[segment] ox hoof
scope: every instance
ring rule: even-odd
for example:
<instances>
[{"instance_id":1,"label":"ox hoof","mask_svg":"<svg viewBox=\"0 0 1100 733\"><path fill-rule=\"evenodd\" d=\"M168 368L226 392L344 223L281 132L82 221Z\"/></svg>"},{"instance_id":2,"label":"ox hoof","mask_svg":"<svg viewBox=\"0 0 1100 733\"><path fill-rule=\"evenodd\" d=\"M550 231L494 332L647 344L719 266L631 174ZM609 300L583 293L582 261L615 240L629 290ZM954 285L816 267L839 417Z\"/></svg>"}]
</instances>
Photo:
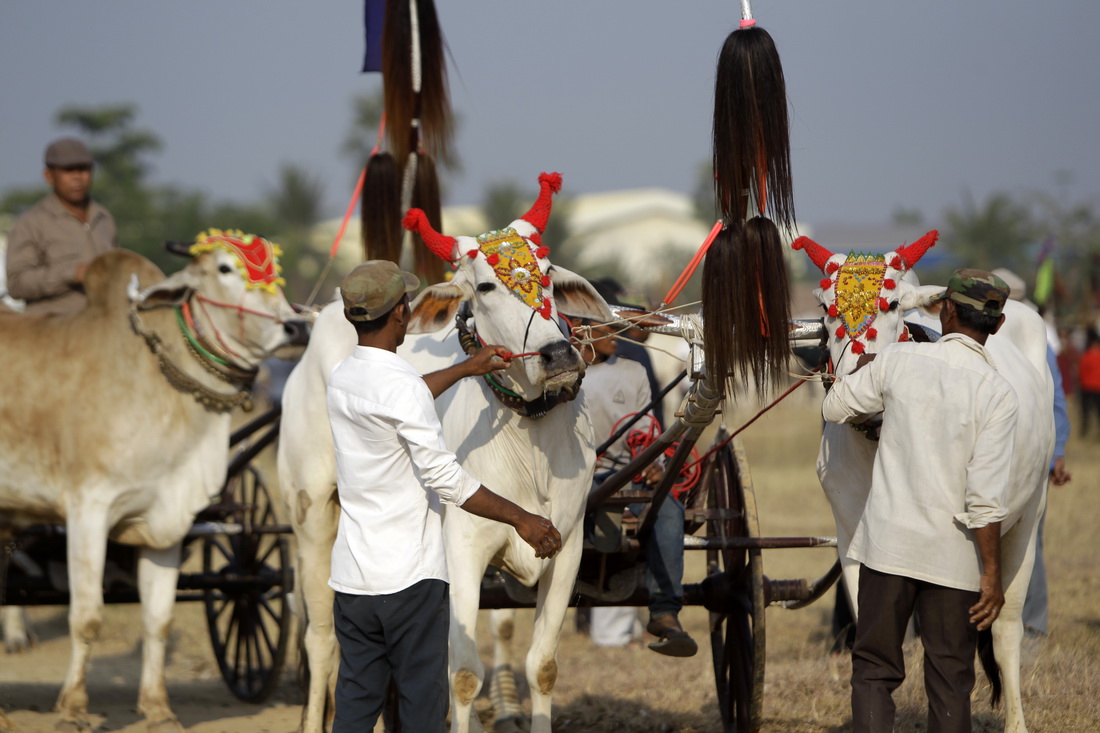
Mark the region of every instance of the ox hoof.
<instances>
[{"instance_id":1,"label":"ox hoof","mask_svg":"<svg viewBox=\"0 0 1100 733\"><path fill-rule=\"evenodd\" d=\"M183 733L184 729L175 716L155 722L147 722L146 727L147 733Z\"/></svg>"},{"instance_id":2,"label":"ox hoof","mask_svg":"<svg viewBox=\"0 0 1100 733\"><path fill-rule=\"evenodd\" d=\"M529 733L530 729L530 723L525 717L517 716L510 717L494 721L493 728L494 733Z\"/></svg>"}]
</instances>

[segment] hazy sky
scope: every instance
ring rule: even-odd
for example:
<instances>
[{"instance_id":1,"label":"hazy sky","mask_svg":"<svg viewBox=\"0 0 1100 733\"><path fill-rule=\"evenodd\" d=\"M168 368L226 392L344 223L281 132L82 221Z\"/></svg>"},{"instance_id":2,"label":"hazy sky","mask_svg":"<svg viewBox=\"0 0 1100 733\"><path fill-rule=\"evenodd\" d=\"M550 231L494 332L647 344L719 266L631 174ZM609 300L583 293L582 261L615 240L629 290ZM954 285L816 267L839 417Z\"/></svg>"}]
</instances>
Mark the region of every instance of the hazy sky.
<instances>
[{"instance_id":1,"label":"hazy sky","mask_svg":"<svg viewBox=\"0 0 1100 733\"><path fill-rule=\"evenodd\" d=\"M898 206L921 209L930 227L969 190L979 201L997 189L1019 194L1042 189L1075 201L1100 197L1100 43L1100 2L1079 0L1036 3L1019 0L755 1L755 17L776 39L786 75L792 115L792 158L797 214L805 222L885 222ZM307 166L326 182L326 215L339 216L347 205L357 170L339 151L352 119L351 98L381 88L379 75L358 73L362 55L362 6L355 2L276 0L45 2L6 0L0 4L0 189L39 182L43 147L65 131L51 122L60 106L133 102L139 106L138 123L161 136L165 149L154 157L154 178L241 201L257 200L273 183L280 163ZM514 180L533 190L539 171L560 170L566 194L654 186L691 191L698 165L709 158L714 69L718 50L740 17L737 1L563 0L537 3L520 0L436 0L453 59L449 68L453 105L462 120L456 145L465 173L447 180L448 204L480 203L486 184Z\"/></svg>"}]
</instances>

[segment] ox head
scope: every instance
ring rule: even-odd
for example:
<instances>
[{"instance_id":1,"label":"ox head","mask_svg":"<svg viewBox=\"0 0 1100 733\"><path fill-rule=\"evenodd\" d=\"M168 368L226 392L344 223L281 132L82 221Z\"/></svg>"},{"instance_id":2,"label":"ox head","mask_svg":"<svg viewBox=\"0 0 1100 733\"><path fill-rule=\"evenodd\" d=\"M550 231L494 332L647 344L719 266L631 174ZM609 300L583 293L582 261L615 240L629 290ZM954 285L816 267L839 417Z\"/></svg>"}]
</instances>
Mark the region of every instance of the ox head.
<instances>
[{"instance_id":1,"label":"ox head","mask_svg":"<svg viewBox=\"0 0 1100 733\"><path fill-rule=\"evenodd\" d=\"M284 283L278 259L281 249L264 238L239 232L212 229L198 235L191 246L169 245L173 251L190 256L191 260L183 269L132 297L140 310L158 307L178 307L182 317L191 322L206 341L236 366L253 368L269 356L276 355L286 357L303 348L308 339L309 322L298 314L286 299L281 287Z\"/></svg>"},{"instance_id":2,"label":"ox head","mask_svg":"<svg viewBox=\"0 0 1100 733\"><path fill-rule=\"evenodd\" d=\"M928 301L929 295L911 284L904 276L936 241L939 233L933 230L917 241L885 254L834 254L807 237L799 237L792 245L793 249L803 249L824 276L814 293L825 311L825 323L829 338L829 346L835 374L845 374L854 369L858 354L875 353L886 344L909 339L903 320L904 312Z\"/></svg>"},{"instance_id":3,"label":"ox head","mask_svg":"<svg viewBox=\"0 0 1100 733\"><path fill-rule=\"evenodd\" d=\"M544 173L539 176L540 195L528 213L510 223L507 227L475 236L445 236L433 230L422 210L410 209L403 222L406 228L419 234L431 251L456 267L451 281L426 288L414 301L410 333L435 331L453 322L461 304L468 303L479 340L501 345L516 355L530 355L515 359L504 373L512 383L509 388L528 400L572 386L583 372L585 363L560 325L559 313L605 321L613 319L605 301L585 279L550 262L548 248L540 240L551 210L551 196L561 188L561 175Z\"/></svg>"}]
</instances>

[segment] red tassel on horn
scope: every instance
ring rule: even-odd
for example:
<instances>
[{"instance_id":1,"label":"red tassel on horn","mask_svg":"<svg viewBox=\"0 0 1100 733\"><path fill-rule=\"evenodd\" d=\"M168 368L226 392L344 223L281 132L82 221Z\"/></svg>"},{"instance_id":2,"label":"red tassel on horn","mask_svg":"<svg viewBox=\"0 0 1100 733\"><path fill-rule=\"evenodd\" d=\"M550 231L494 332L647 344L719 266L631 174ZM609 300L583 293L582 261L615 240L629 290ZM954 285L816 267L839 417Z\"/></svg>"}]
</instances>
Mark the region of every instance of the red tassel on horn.
<instances>
[{"instance_id":1,"label":"red tassel on horn","mask_svg":"<svg viewBox=\"0 0 1100 733\"><path fill-rule=\"evenodd\" d=\"M900 256L906 267L910 269L916 264L929 248L935 245L938 238L938 230L932 230L912 244L898 248L896 252Z\"/></svg>"},{"instance_id":2,"label":"red tassel on horn","mask_svg":"<svg viewBox=\"0 0 1100 733\"><path fill-rule=\"evenodd\" d=\"M408 211L402 222L404 228L420 235L426 246L437 256L443 260L450 261L454 260L454 250L457 240L453 237L443 235L434 230L423 210L414 208Z\"/></svg>"},{"instance_id":3,"label":"red tassel on horn","mask_svg":"<svg viewBox=\"0 0 1100 733\"><path fill-rule=\"evenodd\" d=\"M562 177L560 173L544 173L539 175L540 191L538 198L529 211L520 218L534 226L540 233L545 230L552 207L551 196L560 191L562 183Z\"/></svg>"},{"instance_id":4,"label":"red tassel on horn","mask_svg":"<svg viewBox=\"0 0 1100 733\"><path fill-rule=\"evenodd\" d=\"M824 273L827 260L834 255L829 251L808 237L802 236L794 241L791 246L796 250L805 250L807 254L816 266Z\"/></svg>"}]
</instances>

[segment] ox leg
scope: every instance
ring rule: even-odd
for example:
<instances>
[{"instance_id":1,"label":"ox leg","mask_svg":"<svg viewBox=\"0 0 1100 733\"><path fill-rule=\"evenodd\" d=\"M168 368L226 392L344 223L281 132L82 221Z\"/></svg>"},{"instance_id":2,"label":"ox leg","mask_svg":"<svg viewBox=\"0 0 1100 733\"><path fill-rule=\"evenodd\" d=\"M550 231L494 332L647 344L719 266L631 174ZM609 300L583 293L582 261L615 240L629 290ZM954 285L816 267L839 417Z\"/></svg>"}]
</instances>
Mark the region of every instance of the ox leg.
<instances>
[{"instance_id":1,"label":"ox leg","mask_svg":"<svg viewBox=\"0 0 1100 733\"><path fill-rule=\"evenodd\" d=\"M489 559L482 557L465 558L462 565L455 563L448 568L451 581L450 592L449 662L451 689L451 733L484 733L484 729L473 707L473 703L482 688L485 672L484 667L478 655L476 640L476 629L480 600L481 580Z\"/></svg>"},{"instance_id":2,"label":"ox leg","mask_svg":"<svg viewBox=\"0 0 1100 733\"><path fill-rule=\"evenodd\" d=\"M177 543L166 549L140 548L138 559L138 583L141 602L143 629L143 658L137 711L145 717L149 732L172 733L183 730L170 707L165 679L166 647L171 628L180 568L181 544Z\"/></svg>"},{"instance_id":3,"label":"ox leg","mask_svg":"<svg viewBox=\"0 0 1100 733\"><path fill-rule=\"evenodd\" d=\"M582 533L578 530L570 534L559 554L553 559L539 581L536 611L531 646L526 659L526 673L530 688L532 704L531 733L551 733L551 713L552 693L557 677L556 654L562 626L566 615L575 580L582 550Z\"/></svg>"},{"instance_id":4,"label":"ox leg","mask_svg":"<svg viewBox=\"0 0 1100 733\"><path fill-rule=\"evenodd\" d=\"M494 655L490 691L490 697L494 710L494 729L496 733L514 733L525 730L526 723L518 696L512 662L511 646L515 628L515 609L494 609L491 613L491 630L493 638Z\"/></svg>"},{"instance_id":5,"label":"ox leg","mask_svg":"<svg viewBox=\"0 0 1100 733\"><path fill-rule=\"evenodd\" d=\"M69 625L72 649L70 664L55 710L62 715L57 727L60 731L90 731L91 727L87 717L88 698L86 684L86 672L92 644L98 636L102 621L103 602L102 587L106 555L108 523L105 507L79 506L69 507L69 517L75 517L67 522L67 561L70 592ZM74 493L87 491L93 494L95 487L74 487Z\"/></svg>"},{"instance_id":6,"label":"ox leg","mask_svg":"<svg viewBox=\"0 0 1100 733\"><path fill-rule=\"evenodd\" d=\"M25 608L18 606L4 606L0 612L0 621L3 625L5 649L7 653L20 653L29 649L36 641L27 619Z\"/></svg>"},{"instance_id":7,"label":"ox leg","mask_svg":"<svg viewBox=\"0 0 1100 733\"><path fill-rule=\"evenodd\" d=\"M994 652L1002 680L1005 710L1005 733L1027 733L1023 712L1021 676L1020 670L1023 635L1022 611L1033 567L1038 524L1036 520L1037 514L1032 514L1020 521L1002 537L1001 559L1005 598L1005 604L992 628Z\"/></svg>"},{"instance_id":8,"label":"ox leg","mask_svg":"<svg viewBox=\"0 0 1100 733\"><path fill-rule=\"evenodd\" d=\"M333 612L334 592L328 584L331 567L331 550L336 534L338 507L332 501L310 505L307 500L304 507L299 503L295 527L298 568L297 576L305 623L303 642L309 673L309 685L299 730L303 733L322 733L333 720L335 713L334 693L339 662L339 651L334 629Z\"/></svg>"}]
</instances>

